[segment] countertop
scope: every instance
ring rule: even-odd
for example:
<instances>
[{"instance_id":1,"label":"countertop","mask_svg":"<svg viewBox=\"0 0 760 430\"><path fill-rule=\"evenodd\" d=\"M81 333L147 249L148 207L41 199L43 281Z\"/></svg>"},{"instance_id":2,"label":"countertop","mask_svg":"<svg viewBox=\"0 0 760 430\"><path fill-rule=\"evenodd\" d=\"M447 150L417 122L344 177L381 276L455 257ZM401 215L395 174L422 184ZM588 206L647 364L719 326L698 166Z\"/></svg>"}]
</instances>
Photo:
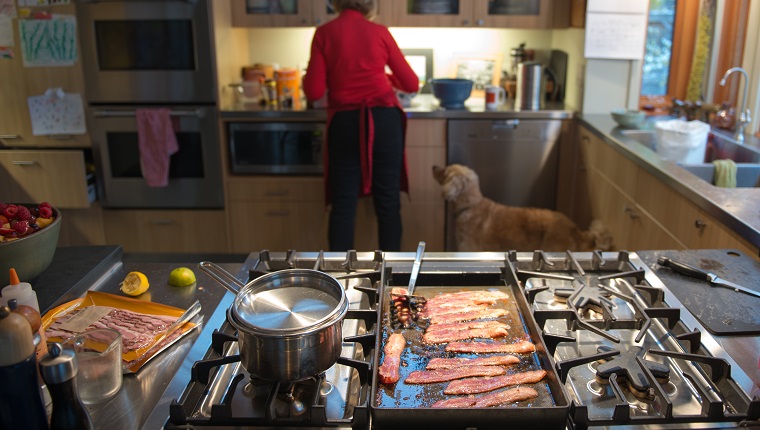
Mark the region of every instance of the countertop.
<instances>
[{"instance_id":1,"label":"countertop","mask_svg":"<svg viewBox=\"0 0 760 430\"><path fill-rule=\"evenodd\" d=\"M760 188L735 188L731 189L716 187L698 178L680 167L674 162L663 159L650 148L625 135L622 128L618 127L609 114L596 114L594 115L579 115L578 120L592 129L596 135L626 157L667 184L686 198L755 246L760 248ZM747 136L745 145L760 149L760 139ZM643 128L652 129L654 120L650 120Z\"/></svg>"},{"instance_id":2,"label":"countertop","mask_svg":"<svg viewBox=\"0 0 760 430\"><path fill-rule=\"evenodd\" d=\"M447 109L440 106L438 101L431 94L419 94L411 100L411 106L403 108L409 119L516 119L572 119L576 113L561 103L554 102L548 103L540 110L525 110L515 109L514 100L510 100L496 109L485 109L485 98L473 96L466 101L464 109ZM292 120L297 119L313 121L325 121L327 117L326 109L307 108L305 103L301 103L301 107L285 108L262 106L257 103L238 103L228 102L222 104L220 111L222 120L250 120L278 118L284 120Z\"/></svg>"},{"instance_id":3,"label":"countertop","mask_svg":"<svg viewBox=\"0 0 760 430\"><path fill-rule=\"evenodd\" d=\"M204 260L215 262L240 279L248 279L243 255L150 254L130 255L124 254L119 246L100 246L96 247L62 247L57 249L52 265L32 283L42 303L58 304L83 295L89 289L118 294L119 283L129 271L138 270L146 274L151 284L150 290L138 298L187 309L196 299L201 302L204 321L202 329L204 333L221 325L225 313L213 312L218 308L228 308L234 296L196 267L198 262ZM168 406L173 399L164 395L175 373L186 365L186 356L203 356L209 345L196 342L201 330L196 330L148 362L137 374L125 375L122 389L111 399L88 407L96 428L133 430L148 425L156 415L160 422L168 413ZM754 382L753 393L757 394L760 374L757 368L757 337L718 337L717 340ZM194 286L185 288L170 287L167 283L169 272L180 265L193 268L198 280ZM677 259L680 251L672 251L672 256ZM683 252L698 253L707 251L692 250ZM155 409L158 414L150 415Z\"/></svg>"}]
</instances>

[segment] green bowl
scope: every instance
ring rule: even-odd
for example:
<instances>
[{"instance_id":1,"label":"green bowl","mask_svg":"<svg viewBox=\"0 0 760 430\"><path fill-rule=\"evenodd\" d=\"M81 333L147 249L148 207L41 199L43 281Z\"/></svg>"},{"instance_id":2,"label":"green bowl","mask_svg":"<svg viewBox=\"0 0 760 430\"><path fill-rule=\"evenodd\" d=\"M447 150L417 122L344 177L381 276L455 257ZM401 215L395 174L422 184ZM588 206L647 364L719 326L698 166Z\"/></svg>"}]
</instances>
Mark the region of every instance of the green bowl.
<instances>
[{"instance_id":1,"label":"green bowl","mask_svg":"<svg viewBox=\"0 0 760 430\"><path fill-rule=\"evenodd\" d=\"M631 110L623 108L616 108L611 111L612 119L620 126L624 128L638 128L644 121L646 117L645 112L637 110Z\"/></svg>"},{"instance_id":2,"label":"green bowl","mask_svg":"<svg viewBox=\"0 0 760 430\"><path fill-rule=\"evenodd\" d=\"M62 220L60 209L52 208L56 219L48 226L32 234L13 241L0 243L0 289L9 284L9 270L14 267L21 282L30 282L39 276L51 263L57 246ZM28 207L36 207L36 204L16 203Z\"/></svg>"}]
</instances>

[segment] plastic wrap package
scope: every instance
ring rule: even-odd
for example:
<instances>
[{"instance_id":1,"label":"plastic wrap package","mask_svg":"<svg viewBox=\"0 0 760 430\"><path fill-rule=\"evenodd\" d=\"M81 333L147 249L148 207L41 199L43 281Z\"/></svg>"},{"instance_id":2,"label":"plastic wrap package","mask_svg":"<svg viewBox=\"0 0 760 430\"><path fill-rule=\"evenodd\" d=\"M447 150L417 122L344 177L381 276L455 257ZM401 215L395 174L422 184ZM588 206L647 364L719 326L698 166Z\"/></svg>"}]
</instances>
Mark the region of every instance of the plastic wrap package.
<instances>
[{"instance_id":1,"label":"plastic wrap package","mask_svg":"<svg viewBox=\"0 0 760 430\"><path fill-rule=\"evenodd\" d=\"M707 124L697 120L691 121L675 120L659 121L655 125L657 140L657 145L656 152L665 159L684 164L703 164L708 135L711 127Z\"/></svg>"}]
</instances>

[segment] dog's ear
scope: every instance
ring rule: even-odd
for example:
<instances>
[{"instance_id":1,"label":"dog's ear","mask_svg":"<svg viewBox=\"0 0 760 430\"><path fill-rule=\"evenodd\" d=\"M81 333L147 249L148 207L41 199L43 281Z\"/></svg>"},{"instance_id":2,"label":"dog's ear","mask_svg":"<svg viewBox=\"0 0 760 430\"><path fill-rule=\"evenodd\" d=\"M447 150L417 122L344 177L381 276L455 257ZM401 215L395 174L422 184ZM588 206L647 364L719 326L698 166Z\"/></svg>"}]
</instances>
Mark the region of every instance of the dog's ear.
<instances>
[{"instance_id":1,"label":"dog's ear","mask_svg":"<svg viewBox=\"0 0 760 430\"><path fill-rule=\"evenodd\" d=\"M444 198L449 201L455 201L465 188L467 184L467 179L465 176L456 174L447 174L445 181L442 185L442 193Z\"/></svg>"}]
</instances>

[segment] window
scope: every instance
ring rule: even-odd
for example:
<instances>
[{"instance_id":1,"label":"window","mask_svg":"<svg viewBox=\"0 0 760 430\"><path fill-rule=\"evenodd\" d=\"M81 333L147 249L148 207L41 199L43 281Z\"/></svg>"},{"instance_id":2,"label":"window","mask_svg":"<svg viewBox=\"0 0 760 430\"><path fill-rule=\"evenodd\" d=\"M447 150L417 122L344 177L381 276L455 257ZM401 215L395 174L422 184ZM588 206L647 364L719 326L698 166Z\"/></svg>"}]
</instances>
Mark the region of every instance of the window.
<instances>
[{"instance_id":1,"label":"window","mask_svg":"<svg viewBox=\"0 0 760 430\"><path fill-rule=\"evenodd\" d=\"M673 33L675 22L675 6L676 0L651 0L650 5L645 54L643 64L641 94L652 96L663 96L668 94L668 83L671 61L671 54L673 46Z\"/></svg>"}]
</instances>

